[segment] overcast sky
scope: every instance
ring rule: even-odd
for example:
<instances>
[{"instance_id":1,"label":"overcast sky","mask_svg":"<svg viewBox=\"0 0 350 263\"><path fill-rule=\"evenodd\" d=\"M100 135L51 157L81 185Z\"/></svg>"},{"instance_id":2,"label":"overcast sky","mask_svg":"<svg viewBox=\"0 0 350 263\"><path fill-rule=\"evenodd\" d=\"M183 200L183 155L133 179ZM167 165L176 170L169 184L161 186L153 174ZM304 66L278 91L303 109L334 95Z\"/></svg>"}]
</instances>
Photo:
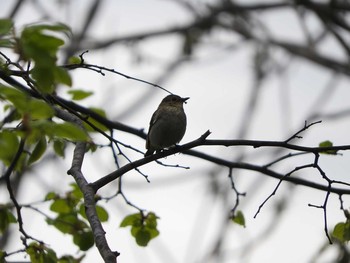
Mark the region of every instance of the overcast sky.
<instances>
[{"instance_id":1,"label":"overcast sky","mask_svg":"<svg viewBox=\"0 0 350 263\"><path fill-rule=\"evenodd\" d=\"M341 75L335 76L325 69L299 59L292 59L280 50L271 50L276 63L288 69L270 75L261 86L256 109L249 120L244 119L250 93L254 87L252 61L255 46L248 42L242 43L237 35L215 32L208 42L195 52L193 61L186 62L169 76L164 73L166 67L179 55L181 39L177 36L153 38L140 45L130 43L126 46L110 47L103 50L92 50L84 56L87 62L114 69L131 76L155 83L166 77L160 84L171 92L190 99L185 107L188 119L187 131L181 143L196 139L208 129L212 132L210 139L238 139L242 125L248 121L249 127L243 138L261 140L284 140L303 127L304 123L314 112L331 113L348 108L348 99L350 95L348 79ZM101 204L110 210L110 221L104 225L111 248L122 253L117 262L194 262L216 262L205 256L235 200L233 192L223 200L211 194L209 171L219 170L219 189L223 192L231 191L227 170L195 158L178 154L161 161L168 164L178 164L191 169L165 167L152 163L140 169L149 176L151 183L147 183L141 175L133 170L125 176L123 189L128 199L146 210L153 211L160 217L159 226L160 235L145 248L137 247L129 231L118 227L125 214L136 212L119 198ZM247 222L246 229L233 224L227 229L229 233L224 241L225 255L221 262L236 262L307 263L322 245L326 243L322 210L308 207L309 203L322 205L326 193L299 186L294 190L285 181L278 192L263 208L257 218L252 219L259 206L273 190L278 181L253 172L235 171L235 178L239 191L248 193L240 203ZM134 127L147 130L150 118L161 100L168 93L151 86L108 73L104 77L92 71L77 70L72 72L74 83L72 87L94 91L96 95L80 103L86 106L102 107L107 111L108 117ZM192 16L174 1L138 0L110 1L103 2L99 11L100 15L89 30L90 42L187 24ZM48 187L63 194L72 180L66 173L70 166L71 153L67 152L66 160L35 167L31 178L27 180L19 198L21 202L42 200ZM29 3L16 15L15 24L19 31L24 24L43 21L45 11L56 20L72 27L73 33L78 31L91 1L76 0L67 5L60 5L58 1L38 1L42 9L41 13ZM336 145L349 144L349 119L329 120L320 118L324 121L303 133L303 139L294 142L307 146L317 146L320 141L329 140ZM31 235L43 240L61 253L77 253L77 248L71 243L71 237L62 235L53 228L45 225L43 217L25 209L25 226ZM295 12L275 12L263 13L259 16L276 39L299 41L305 40ZM106 148L101 150L101 154L87 154L82 172L92 182L116 169L110 150ZM332 179L348 181L350 156L347 152L341 156L321 156L322 167ZM272 160L272 150L244 148L246 162L262 164ZM242 148L201 147L197 149L232 161L242 153ZM331 196L328 206L328 229L343 219L337 196ZM292 159L278 166L279 171L288 172L303 161L312 162L313 156ZM335 58L344 56L331 38L319 50ZM116 131L119 140L144 150L144 140ZM275 223L274 210L275 204L284 199L288 200L287 210ZM297 175L317 182L323 182L319 174L311 169ZM0 1L0 17L7 16L15 1ZM309 17L307 21L309 29L317 32L321 27L316 17ZM100 191L105 197L116 192L117 184L113 183ZM96 262L101 259L95 248L88 254L85 262ZM21 248L17 233L8 249L15 250ZM267 228L275 231L261 241L257 238ZM142 156L126 150L129 157L134 160ZM66 88L60 88L59 94L67 98ZM252 251L249 243L259 241ZM108 142L96 137L97 142L104 144ZM203 1L197 1L204 11ZM137 106L130 107L135 101ZM328 88L333 91L325 93Z\"/></svg>"}]
</instances>

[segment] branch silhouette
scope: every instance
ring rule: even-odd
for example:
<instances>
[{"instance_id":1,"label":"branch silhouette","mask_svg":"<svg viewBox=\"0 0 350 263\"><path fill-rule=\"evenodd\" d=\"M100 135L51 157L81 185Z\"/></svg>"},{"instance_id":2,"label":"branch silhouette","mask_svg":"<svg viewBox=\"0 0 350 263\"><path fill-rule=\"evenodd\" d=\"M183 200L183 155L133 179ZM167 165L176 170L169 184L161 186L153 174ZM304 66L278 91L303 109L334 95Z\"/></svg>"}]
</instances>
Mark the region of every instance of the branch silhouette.
<instances>
[{"instance_id":1,"label":"branch silhouette","mask_svg":"<svg viewBox=\"0 0 350 263\"><path fill-rule=\"evenodd\" d=\"M234 140L210 140L206 139L210 134L209 130L195 140L183 145L175 147L135 161L123 166L111 173L90 184L96 192L97 190L125 174L129 171L158 159L181 152L184 154L193 156L216 164L225 166L229 168L233 168L256 171L274 178L287 181L296 184L305 186L324 191L328 191L339 194L350 194L350 189L334 188L303 179L295 177L285 177L285 175L274 171L264 166L260 166L242 162L233 162L201 152L192 150L190 149L201 146L223 146L227 147L232 146L251 146L255 148L266 147L277 147L308 153L316 154L329 151L350 150L350 145L346 145L329 147L309 147L292 144L282 141L281 142L275 141Z\"/></svg>"}]
</instances>

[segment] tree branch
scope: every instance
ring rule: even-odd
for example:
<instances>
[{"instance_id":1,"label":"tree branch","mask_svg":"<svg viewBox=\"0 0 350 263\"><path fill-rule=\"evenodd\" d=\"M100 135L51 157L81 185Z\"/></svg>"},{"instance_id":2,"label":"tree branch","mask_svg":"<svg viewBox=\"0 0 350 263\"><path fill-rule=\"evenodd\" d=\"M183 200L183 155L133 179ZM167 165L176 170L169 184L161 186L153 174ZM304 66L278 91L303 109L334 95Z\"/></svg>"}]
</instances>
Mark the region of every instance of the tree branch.
<instances>
[{"instance_id":1,"label":"tree branch","mask_svg":"<svg viewBox=\"0 0 350 263\"><path fill-rule=\"evenodd\" d=\"M117 261L118 252L114 252L110 249L105 236L105 232L99 219L96 211L95 194L94 190L89 185L81 171L81 169L85 153L86 147L86 142L77 142L74 152L73 156L72 165L67 173L73 176L74 179L82 192L84 196L85 211L92 230L96 245L102 257L106 263L116 263ZM82 127L82 122L80 119L73 115L60 109L56 109L56 116L66 121L72 122Z\"/></svg>"},{"instance_id":2,"label":"tree branch","mask_svg":"<svg viewBox=\"0 0 350 263\"><path fill-rule=\"evenodd\" d=\"M350 150L350 145L327 147L308 147L295 145L284 142L266 141L238 140L209 140L205 139L209 136L210 132L209 130L199 138L184 145L175 147L135 161L130 163L90 184L92 188L96 191L111 182L120 177L129 171L153 161L180 152L217 164L232 168L242 169L254 171L267 175L274 178L287 181L299 185L303 185L315 189L340 194L350 194L350 189L346 189L331 187L330 190L327 186L295 177L290 177L274 171L265 166L259 166L247 163L239 162L232 162L200 152L196 151L190 149L200 146L208 145L215 146L253 146L254 148L263 147L277 147L295 150L298 151L312 153L319 153L329 151Z\"/></svg>"}]
</instances>

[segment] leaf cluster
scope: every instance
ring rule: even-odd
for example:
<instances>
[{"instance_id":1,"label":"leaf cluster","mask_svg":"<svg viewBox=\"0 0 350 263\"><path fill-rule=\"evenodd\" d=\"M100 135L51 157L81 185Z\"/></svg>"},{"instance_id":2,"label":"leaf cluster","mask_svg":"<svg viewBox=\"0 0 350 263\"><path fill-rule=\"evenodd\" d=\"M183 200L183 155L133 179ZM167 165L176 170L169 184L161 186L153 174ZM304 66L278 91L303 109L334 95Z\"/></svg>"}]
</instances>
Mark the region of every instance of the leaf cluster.
<instances>
[{"instance_id":1,"label":"leaf cluster","mask_svg":"<svg viewBox=\"0 0 350 263\"><path fill-rule=\"evenodd\" d=\"M125 217L122 222L121 221L120 227L126 227L130 226L131 228L131 233L135 240L138 245L143 247L147 246L150 241L151 240L159 235L159 231L157 229L157 220L159 219L153 212L149 212L145 216L143 212L139 212L139 213L132 214Z\"/></svg>"},{"instance_id":2,"label":"leaf cluster","mask_svg":"<svg viewBox=\"0 0 350 263\"><path fill-rule=\"evenodd\" d=\"M33 242L27 247L26 251L28 254L32 263L80 263L84 257L84 256L79 257L77 258L73 258L75 257L69 255L65 255L59 258L57 257L56 252L44 244L42 243Z\"/></svg>"},{"instance_id":3,"label":"leaf cluster","mask_svg":"<svg viewBox=\"0 0 350 263\"><path fill-rule=\"evenodd\" d=\"M47 223L53 226L61 232L72 236L74 244L79 247L80 250L85 251L91 248L94 244L94 240L92 232L86 220L85 207L82 193L76 184L71 184L72 189L73 190L66 192L65 196L60 196L53 192L49 192L46 196L46 200L52 201L50 208L50 210L56 214L56 218L47 218ZM106 222L109 216L107 211L101 206L97 205L96 208L98 216L101 222Z\"/></svg>"}]
</instances>

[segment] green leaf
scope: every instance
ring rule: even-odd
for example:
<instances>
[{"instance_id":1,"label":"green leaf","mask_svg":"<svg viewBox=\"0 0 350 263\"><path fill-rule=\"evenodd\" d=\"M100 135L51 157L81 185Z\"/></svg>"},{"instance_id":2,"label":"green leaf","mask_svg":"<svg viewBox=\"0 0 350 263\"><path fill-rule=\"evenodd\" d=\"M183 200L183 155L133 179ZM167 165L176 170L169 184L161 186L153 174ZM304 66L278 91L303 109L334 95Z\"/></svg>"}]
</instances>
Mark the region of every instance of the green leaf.
<instances>
[{"instance_id":1,"label":"green leaf","mask_svg":"<svg viewBox=\"0 0 350 263\"><path fill-rule=\"evenodd\" d=\"M44 244L40 244L34 242L30 244L26 249L27 254L30 256L30 261L33 263L57 263L57 257L55 251L51 250L53 249L47 248Z\"/></svg>"},{"instance_id":2,"label":"green leaf","mask_svg":"<svg viewBox=\"0 0 350 263\"><path fill-rule=\"evenodd\" d=\"M83 221L79 219L77 214L73 213L69 213L71 214L60 214L54 219L46 219L47 223L54 226L56 228L63 233L69 234L73 234L73 235L83 230L88 228L87 224Z\"/></svg>"},{"instance_id":3,"label":"green leaf","mask_svg":"<svg viewBox=\"0 0 350 263\"><path fill-rule=\"evenodd\" d=\"M66 145L65 141L59 139L55 139L54 142L53 147L56 154L61 157L65 157L65 151Z\"/></svg>"},{"instance_id":4,"label":"green leaf","mask_svg":"<svg viewBox=\"0 0 350 263\"><path fill-rule=\"evenodd\" d=\"M76 200L81 200L83 198L83 194L80 189L76 183L71 183L70 185L72 189L71 194Z\"/></svg>"},{"instance_id":5,"label":"green leaf","mask_svg":"<svg viewBox=\"0 0 350 263\"><path fill-rule=\"evenodd\" d=\"M61 39L52 35L46 34L50 32L50 28L44 25L42 26L32 26L26 27L23 31L21 35L21 41L24 54L27 58L32 58L37 63L43 63L46 58L50 58L55 60L58 48L64 44L64 41Z\"/></svg>"},{"instance_id":6,"label":"green leaf","mask_svg":"<svg viewBox=\"0 0 350 263\"><path fill-rule=\"evenodd\" d=\"M51 204L50 209L52 211L61 214L67 214L71 212L72 212L73 209L72 209L71 205L69 205L66 199L57 199Z\"/></svg>"},{"instance_id":7,"label":"green leaf","mask_svg":"<svg viewBox=\"0 0 350 263\"><path fill-rule=\"evenodd\" d=\"M54 63L39 64L37 63L32 71L32 76L37 82L37 84L38 88L41 92L51 94L54 90L54 79L55 81L54 74Z\"/></svg>"},{"instance_id":8,"label":"green leaf","mask_svg":"<svg viewBox=\"0 0 350 263\"><path fill-rule=\"evenodd\" d=\"M107 211L102 207L98 205L96 205L96 209L97 215L98 217L101 222L105 222L108 221L109 215ZM83 216L86 220L87 218L85 211L85 205L83 204L81 204L79 208L79 213L82 217Z\"/></svg>"},{"instance_id":9,"label":"green leaf","mask_svg":"<svg viewBox=\"0 0 350 263\"><path fill-rule=\"evenodd\" d=\"M135 236L136 242L139 246L143 246L143 247L147 246L151 238L150 232L143 228L141 228L136 234Z\"/></svg>"},{"instance_id":10,"label":"green leaf","mask_svg":"<svg viewBox=\"0 0 350 263\"><path fill-rule=\"evenodd\" d=\"M146 229L149 231L151 238L152 239L158 236L159 235L159 231L156 229Z\"/></svg>"},{"instance_id":11,"label":"green leaf","mask_svg":"<svg viewBox=\"0 0 350 263\"><path fill-rule=\"evenodd\" d=\"M11 102L20 113L26 112L27 108L28 101L29 99L27 95L13 88L8 87L0 84L0 98L6 99Z\"/></svg>"},{"instance_id":12,"label":"green leaf","mask_svg":"<svg viewBox=\"0 0 350 263\"><path fill-rule=\"evenodd\" d=\"M1 250L0 251L0 263L6 263L5 258L7 255L7 253L5 251Z\"/></svg>"},{"instance_id":13,"label":"green leaf","mask_svg":"<svg viewBox=\"0 0 350 263\"><path fill-rule=\"evenodd\" d=\"M143 213L138 213L126 216L122 222L121 221L120 227L132 226L131 227L131 234L135 239L136 243L140 246L147 246L150 240L158 236L159 232L156 228L157 224L157 220L158 218L154 213L150 212L144 218L142 214Z\"/></svg>"},{"instance_id":14,"label":"green leaf","mask_svg":"<svg viewBox=\"0 0 350 263\"><path fill-rule=\"evenodd\" d=\"M75 141L86 141L88 138L87 133L81 129L77 126L71 123L65 122L67 123L55 124L54 126L53 135L62 138L69 139Z\"/></svg>"},{"instance_id":15,"label":"green leaf","mask_svg":"<svg viewBox=\"0 0 350 263\"><path fill-rule=\"evenodd\" d=\"M132 214L125 217L122 222L121 221L120 227L135 226L141 226L142 224L142 217L141 213L135 213L137 214Z\"/></svg>"},{"instance_id":16,"label":"green leaf","mask_svg":"<svg viewBox=\"0 0 350 263\"><path fill-rule=\"evenodd\" d=\"M159 219L153 212L149 212L151 213L148 213L145 220L145 224L148 228L152 229L156 229L157 225L157 219Z\"/></svg>"},{"instance_id":17,"label":"green leaf","mask_svg":"<svg viewBox=\"0 0 350 263\"><path fill-rule=\"evenodd\" d=\"M28 165L30 165L35 162L39 160L45 152L47 147L47 144L45 136L43 136L38 142L35 147L30 156L28 161Z\"/></svg>"},{"instance_id":18,"label":"green leaf","mask_svg":"<svg viewBox=\"0 0 350 263\"><path fill-rule=\"evenodd\" d=\"M12 213L8 208L4 207L0 207L0 233L4 233L8 228L8 226L12 223L16 223L17 221L13 214Z\"/></svg>"},{"instance_id":19,"label":"green leaf","mask_svg":"<svg viewBox=\"0 0 350 263\"><path fill-rule=\"evenodd\" d=\"M83 141L88 139L87 133L76 125L71 123L66 122L58 124L50 120L41 119L41 120L32 121L30 124L31 130L30 138L26 141L30 140L33 141L37 140L38 136L46 135L57 140L69 139L75 141Z\"/></svg>"},{"instance_id":20,"label":"green leaf","mask_svg":"<svg viewBox=\"0 0 350 263\"><path fill-rule=\"evenodd\" d=\"M46 102L39 100L35 99L31 99L29 103L29 112L31 116L32 119L45 119L50 118L54 116L54 111Z\"/></svg>"},{"instance_id":21,"label":"green leaf","mask_svg":"<svg viewBox=\"0 0 350 263\"><path fill-rule=\"evenodd\" d=\"M32 25L26 28L29 32L34 31L34 32L43 31L50 31L63 33L67 36L68 36L69 38L72 33L70 27L62 23L56 23L56 24L49 25L51 24L44 24Z\"/></svg>"},{"instance_id":22,"label":"green leaf","mask_svg":"<svg viewBox=\"0 0 350 263\"><path fill-rule=\"evenodd\" d=\"M37 99L30 98L25 94L15 89L6 86L0 85L0 98L6 99L12 103L20 114L29 113L32 119L43 119L53 117L54 113L53 109L45 102Z\"/></svg>"},{"instance_id":23,"label":"green leaf","mask_svg":"<svg viewBox=\"0 0 350 263\"><path fill-rule=\"evenodd\" d=\"M11 19L0 19L0 36L3 35L9 34L11 30L13 27L13 23Z\"/></svg>"},{"instance_id":24,"label":"green leaf","mask_svg":"<svg viewBox=\"0 0 350 263\"><path fill-rule=\"evenodd\" d=\"M349 241L350 241L350 222L348 221L345 223L341 222L337 224L334 228L332 235L332 236L338 240L343 243Z\"/></svg>"},{"instance_id":25,"label":"green leaf","mask_svg":"<svg viewBox=\"0 0 350 263\"><path fill-rule=\"evenodd\" d=\"M45 201L53 200L57 198L59 196L54 192L51 192L47 193L45 197Z\"/></svg>"},{"instance_id":26,"label":"green leaf","mask_svg":"<svg viewBox=\"0 0 350 263\"><path fill-rule=\"evenodd\" d=\"M237 212L232 219L233 222L244 227L245 227L245 220L244 215L241 211L237 211Z\"/></svg>"},{"instance_id":27,"label":"green leaf","mask_svg":"<svg viewBox=\"0 0 350 263\"><path fill-rule=\"evenodd\" d=\"M107 211L102 207L97 205L96 208L97 213L98 217L99 218L101 222L105 222L108 221L109 216Z\"/></svg>"},{"instance_id":28,"label":"green leaf","mask_svg":"<svg viewBox=\"0 0 350 263\"><path fill-rule=\"evenodd\" d=\"M69 64L81 64L81 62L82 62L80 57L75 56L71 56L68 61L69 61Z\"/></svg>"},{"instance_id":29,"label":"green leaf","mask_svg":"<svg viewBox=\"0 0 350 263\"><path fill-rule=\"evenodd\" d=\"M319 142L319 147L332 147L333 145L333 143L331 141L327 140L325 141L324 141L320 143Z\"/></svg>"},{"instance_id":30,"label":"green leaf","mask_svg":"<svg viewBox=\"0 0 350 263\"><path fill-rule=\"evenodd\" d=\"M33 143L37 141L40 138L45 135L51 138L55 135L52 134L54 133L56 122L55 124L52 120L46 119L40 119L36 120L33 120L29 122L29 127L31 128L31 132L27 138L27 143Z\"/></svg>"},{"instance_id":31,"label":"green leaf","mask_svg":"<svg viewBox=\"0 0 350 263\"><path fill-rule=\"evenodd\" d=\"M75 234L73 237L73 240L74 244L78 246L80 250L85 251L86 251L91 248L94 244L94 240L93 235L91 231L83 231L85 232Z\"/></svg>"},{"instance_id":32,"label":"green leaf","mask_svg":"<svg viewBox=\"0 0 350 263\"><path fill-rule=\"evenodd\" d=\"M58 83L64 84L70 87L72 86L72 81L71 77L69 73L66 69L59 67L55 67L54 72L55 76L55 80L57 84Z\"/></svg>"},{"instance_id":33,"label":"green leaf","mask_svg":"<svg viewBox=\"0 0 350 263\"><path fill-rule=\"evenodd\" d=\"M34 61L34 67L31 72L32 76L36 81L38 90L44 93L52 93L55 89L54 84L61 83L71 86L71 79L67 71L61 68L56 65L58 49L65 43L62 39L57 37L57 34L51 34L54 32L69 34L71 30L66 26L62 24L50 25L45 24L41 25L27 26L22 32L20 39L21 49L25 59Z\"/></svg>"},{"instance_id":34,"label":"green leaf","mask_svg":"<svg viewBox=\"0 0 350 263\"><path fill-rule=\"evenodd\" d=\"M93 118L89 116L88 119L88 121L98 128L103 131L107 131L110 129L108 128ZM88 108L92 111L96 113L102 117L106 117L106 114L104 110L103 109L95 108ZM92 132L96 132L91 126L85 123L84 122L84 127L85 127L87 131Z\"/></svg>"},{"instance_id":35,"label":"green leaf","mask_svg":"<svg viewBox=\"0 0 350 263\"><path fill-rule=\"evenodd\" d=\"M93 92L81 90L71 90L67 92L72 95L72 100L82 100L92 95L93 93Z\"/></svg>"},{"instance_id":36,"label":"green leaf","mask_svg":"<svg viewBox=\"0 0 350 263\"><path fill-rule=\"evenodd\" d=\"M331 141L327 140L325 141L324 141L320 143L319 142L319 147L333 147L333 143ZM324 154L336 155L337 153L337 151L335 150L327 150L319 153Z\"/></svg>"},{"instance_id":37,"label":"green leaf","mask_svg":"<svg viewBox=\"0 0 350 263\"><path fill-rule=\"evenodd\" d=\"M5 130L1 132L0 133L0 160L2 160L3 161L5 165L9 165L12 161L18 149L19 145L19 140L16 134L16 133Z\"/></svg>"}]
</instances>

